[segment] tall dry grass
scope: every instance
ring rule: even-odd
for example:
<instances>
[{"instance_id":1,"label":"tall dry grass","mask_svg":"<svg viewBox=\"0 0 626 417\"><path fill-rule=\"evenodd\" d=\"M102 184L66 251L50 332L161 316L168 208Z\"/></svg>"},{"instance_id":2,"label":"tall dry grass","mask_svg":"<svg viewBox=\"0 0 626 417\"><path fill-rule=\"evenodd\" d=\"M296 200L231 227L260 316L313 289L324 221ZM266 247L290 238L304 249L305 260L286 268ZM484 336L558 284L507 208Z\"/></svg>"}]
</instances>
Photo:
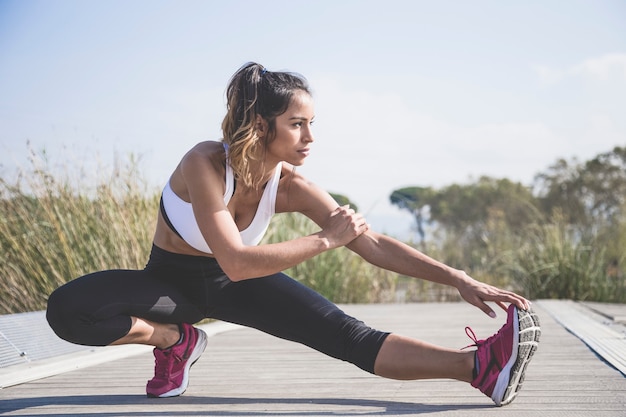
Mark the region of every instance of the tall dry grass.
<instances>
[{"instance_id":1,"label":"tall dry grass","mask_svg":"<svg viewBox=\"0 0 626 417\"><path fill-rule=\"evenodd\" d=\"M143 268L149 253L156 217L158 195L156 191L147 189L137 172L137 164L133 159L117 164L111 173L94 184L87 184L78 176L54 174L45 160L33 158L32 170L22 172L14 182L0 179L0 314L38 310L45 308L47 297L56 287L76 277L98 270L117 268Z\"/></svg>"}]
</instances>

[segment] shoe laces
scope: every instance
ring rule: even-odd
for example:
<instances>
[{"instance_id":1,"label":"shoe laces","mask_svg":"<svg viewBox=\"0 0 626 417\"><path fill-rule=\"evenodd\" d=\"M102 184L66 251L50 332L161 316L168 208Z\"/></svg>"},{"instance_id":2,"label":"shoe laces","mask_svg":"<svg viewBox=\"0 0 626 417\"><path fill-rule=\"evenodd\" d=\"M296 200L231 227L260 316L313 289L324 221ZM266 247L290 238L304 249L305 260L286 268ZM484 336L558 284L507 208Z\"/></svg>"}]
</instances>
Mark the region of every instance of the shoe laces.
<instances>
[{"instance_id":1,"label":"shoe laces","mask_svg":"<svg viewBox=\"0 0 626 417\"><path fill-rule=\"evenodd\" d=\"M172 353L171 350L164 350L166 351L161 351L155 355L155 377L159 378L163 378L167 379L170 375L173 362L171 358Z\"/></svg>"},{"instance_id":2,"label":"shoe laces","mask_svg":"<svg viewBox=\"0 0 626 417\"><path fill-rule=\"evenodd\" d=\"M471 347L475 347L480 348L485 345L488 347L502 340L501 335L506 329L508 327L504 324L498 331L498 332L492 335L486 339L479 340L476 336L474 332L470 327L466 327L465 331L467 335L474 343L467 346L464 349Z\"/></svg>"},{"instance_id":3,"label":"shoe laces","mask_svg":"<svg viewBox=\"0 0 626 417\"><path fill-rule=\"evenodd\" d=\"M486 343L489 339L485 340L484 339L478 340L478 339L473 330L471 327L467 326L465 329L466 335L475 343L466 346L461 349L462 350L473 347L479 347Z\"/></svg>"}]
</instances>

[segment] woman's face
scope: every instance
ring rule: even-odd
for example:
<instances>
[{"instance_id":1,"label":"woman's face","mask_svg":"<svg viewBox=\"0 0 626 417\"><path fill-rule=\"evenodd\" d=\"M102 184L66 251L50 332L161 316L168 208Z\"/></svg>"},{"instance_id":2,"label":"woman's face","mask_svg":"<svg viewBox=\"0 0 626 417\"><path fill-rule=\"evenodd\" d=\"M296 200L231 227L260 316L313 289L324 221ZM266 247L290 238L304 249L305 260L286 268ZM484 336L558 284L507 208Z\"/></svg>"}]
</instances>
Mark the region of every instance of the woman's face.
<instances>
[{"instance_id":1,"label":"woman's face","mask_svg":"<svg viewBox=\"0 0 626 417\"><path fill-rule=\"evenodd\" d=\"M311 128L314 117L314 109L312 97L307 93L302 91L295 93L290 104L284 113L276 117L275 122L275 137L267 146L267 157L275 159L278 161L284 161L296 166L302 165L310 150L309 146L314 140Z\"/></svg>"}]
</instances>

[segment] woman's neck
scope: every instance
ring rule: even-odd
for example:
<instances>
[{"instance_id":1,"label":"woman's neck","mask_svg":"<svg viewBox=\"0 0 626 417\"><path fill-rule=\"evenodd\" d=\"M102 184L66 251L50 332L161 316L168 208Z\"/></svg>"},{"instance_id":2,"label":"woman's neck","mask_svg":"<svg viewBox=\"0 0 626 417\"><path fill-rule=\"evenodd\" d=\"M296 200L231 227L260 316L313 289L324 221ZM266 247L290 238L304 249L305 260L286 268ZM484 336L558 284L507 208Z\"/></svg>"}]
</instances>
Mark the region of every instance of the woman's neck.
<instances>
[{"instance_id":1,"label":"woman's neck","mask_svg":"<svg viewBox=\"0 0 626 417\"><path fill-rule=\"evenodd\" d=\"M279 162L272 162L268 161L264 158L257 160L251 160L249 163L249 168L253 182L253 183L257 185L256 189L262 189L272 176L276 167Z\"/></svg>"}]
</instances>

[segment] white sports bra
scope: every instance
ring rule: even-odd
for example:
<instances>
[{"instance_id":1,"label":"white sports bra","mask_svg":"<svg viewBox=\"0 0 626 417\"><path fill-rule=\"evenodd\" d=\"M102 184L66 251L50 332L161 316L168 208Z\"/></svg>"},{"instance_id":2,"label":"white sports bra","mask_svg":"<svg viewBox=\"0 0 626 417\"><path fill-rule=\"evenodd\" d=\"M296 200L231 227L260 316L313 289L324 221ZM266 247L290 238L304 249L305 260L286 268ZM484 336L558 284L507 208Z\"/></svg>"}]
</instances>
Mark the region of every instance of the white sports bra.
<instances>
[{"instance_id":1,"label":"white sports bra","mask_svg":"<svg viewBox=\"0 0 626 417\"><path fill-rule=\"evenodd\" d=\"M189 245L198 250L209 254L213 254L201 232L194 215L191 203L185 201L173 192L168 181L163 190L161 202L161 212L166 222L174 232L178 234ZM240 232L241 238L244 244L250 246L257 245L262 239L275 212L275 205L279 181L281 174L282 162L276 166L273 176L266 185L253 219L249 226ZM235 185L234 176L231 166L226 162L224 204L228 204L234 193ZM226 150L228 146L224 145Z\"/></svg>"}]
</instances>

